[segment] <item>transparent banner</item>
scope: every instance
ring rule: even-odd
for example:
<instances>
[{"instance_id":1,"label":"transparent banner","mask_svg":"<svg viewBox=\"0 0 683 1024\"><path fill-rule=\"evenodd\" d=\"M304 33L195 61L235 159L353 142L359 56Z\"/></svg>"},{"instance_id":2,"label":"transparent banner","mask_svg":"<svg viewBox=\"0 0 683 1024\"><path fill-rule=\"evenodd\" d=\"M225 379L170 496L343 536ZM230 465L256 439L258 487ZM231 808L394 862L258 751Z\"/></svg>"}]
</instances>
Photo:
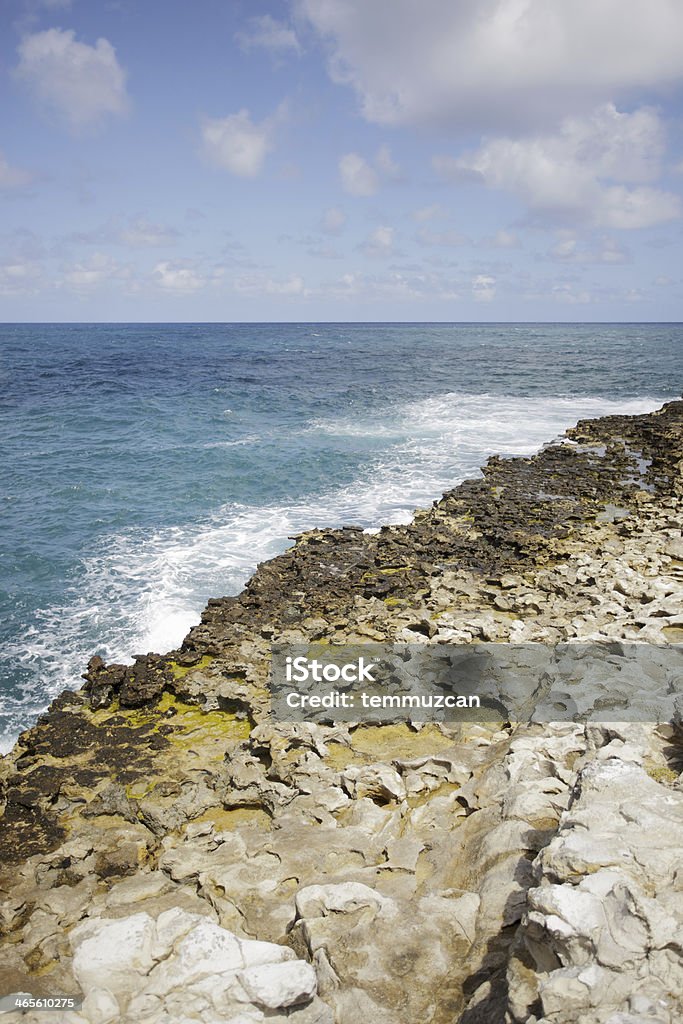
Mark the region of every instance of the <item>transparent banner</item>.
<instances>
[{"instance_id":1,"label":"transparent banner","mask_svg":"<svg viewBox=\"0 0 683 1024\"><path fill-rule=\"evenodd\" d=\"M489 722L628 721L653 723L668 722L683 708L683 646L617 642L595 643L549 644L484 643L461 645L419 644L280 644L272 646L271 707L274 720L293 722Z\"/></svg>"}]
</instances>

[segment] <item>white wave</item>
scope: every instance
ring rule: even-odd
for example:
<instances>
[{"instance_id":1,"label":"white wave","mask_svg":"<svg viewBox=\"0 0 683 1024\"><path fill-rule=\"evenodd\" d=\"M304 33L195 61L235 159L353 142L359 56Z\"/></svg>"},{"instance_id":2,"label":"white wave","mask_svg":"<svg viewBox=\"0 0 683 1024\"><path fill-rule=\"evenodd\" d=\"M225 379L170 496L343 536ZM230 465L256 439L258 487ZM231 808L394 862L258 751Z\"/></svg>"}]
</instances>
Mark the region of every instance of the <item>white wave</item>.
<instances>
[{"instance_id":1,"label":"white wave","mask_svg":"<svg viewBox=\"0 0 683 1024\"><path fill-rule=\"evenodd\" d=\"M312 527L352 524L375 530L382 523L408 522L416 508L430 503L467 476L476 475L489 454L530 455L579 419L609 414L639 414L660 406L662 398L643 398L624 401L582 397L526 398L452 393L405 405L371 417L328 420L315 425L323 433L380 435L385 430L389 442L382 456L353 484L287 505L248 506L229 503L199 523L159 530L151 534L131 532L112 537L85 564L83 574L60 606L44 611L37 627L5 653L33 671L33 680L25 695L24 712L37 713L63 688L77 686L88 659L96 650L108 660L129 662L134 654L149 651L164 652L179 644L198 617L208 597L238 592L259 563L281 552L292 542L287 538ZM6 709L6 731L11 731L16 709Z\"/></svg>"},{"instance_id":2,"label":"white wave","mask_svg":"<svg viewBox=\"0 0 683 1024\"><path fill-rule=\"evenodd\" d=\"M242 438L231 440L227 440L203 442L200 447L208 449L215 448L227 448L252 445L260 442L264 439L262 435L250 434Z\"/></svg>"}]
</instances>

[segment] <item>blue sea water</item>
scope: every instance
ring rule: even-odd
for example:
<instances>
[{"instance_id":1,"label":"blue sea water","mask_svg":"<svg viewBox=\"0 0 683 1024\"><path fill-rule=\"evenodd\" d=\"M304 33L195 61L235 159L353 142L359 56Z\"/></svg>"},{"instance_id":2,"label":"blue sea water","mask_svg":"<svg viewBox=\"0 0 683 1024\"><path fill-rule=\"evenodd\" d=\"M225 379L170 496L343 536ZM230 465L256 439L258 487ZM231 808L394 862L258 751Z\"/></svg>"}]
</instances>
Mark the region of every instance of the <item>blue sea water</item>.
<instances>
[{"instance_id":1,"label":"blue sea water","mask_svg":"<svg viewBox=\"0 0 683 1024\"><path fill-rule=\"evenodd\" d=\"M237 592L259 562L285 549L289 536L315 525L359 524L367 528L402 521L478 468L490 453L530 454L582 417L648 411L681 392L682 325L187 324L175 325L23 325L0 325L0 426L2 433L0 568L0 751L66 686L76 686L89 657L96 652L109 660L131 661L132 654L176 646L196 620L208 597Z\"/></svg>"}]
</instances>

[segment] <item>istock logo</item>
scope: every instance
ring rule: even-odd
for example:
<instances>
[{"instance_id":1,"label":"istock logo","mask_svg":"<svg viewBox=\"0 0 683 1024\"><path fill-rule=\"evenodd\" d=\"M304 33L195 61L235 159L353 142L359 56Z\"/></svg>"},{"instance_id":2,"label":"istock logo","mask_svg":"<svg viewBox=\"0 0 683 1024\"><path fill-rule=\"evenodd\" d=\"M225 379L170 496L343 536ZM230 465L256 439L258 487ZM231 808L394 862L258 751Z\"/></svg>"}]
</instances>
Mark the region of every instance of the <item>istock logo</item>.
<instances>
[{"instance_id":1,"label":"istock logo","mask_svg":"<svg viewBox=\"0 0 683 1024\"><path fill-rule=\"evenodd\" d=\"M355 661L339 665L332 663L324 663L316 659L310 660L304 656L295 657L287 656L285 661L286 669L286 681L291 682L302 683L311 679L318 681L337 682L341 680L350 683L375 681L372 671L374 666L367 663L362 656Z\"/></svg>"}]
</instances>

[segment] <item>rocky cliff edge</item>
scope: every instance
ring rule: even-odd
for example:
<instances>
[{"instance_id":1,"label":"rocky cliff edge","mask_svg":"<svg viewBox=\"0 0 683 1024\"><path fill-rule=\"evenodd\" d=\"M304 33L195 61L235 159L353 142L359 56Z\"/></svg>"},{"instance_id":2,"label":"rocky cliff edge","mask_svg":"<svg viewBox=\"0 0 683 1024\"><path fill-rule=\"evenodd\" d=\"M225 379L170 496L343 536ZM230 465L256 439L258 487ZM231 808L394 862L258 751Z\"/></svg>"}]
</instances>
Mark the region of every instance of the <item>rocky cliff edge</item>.
<instances>
[{"instance_id":1,"label":"rocky cliff edge","mask_svg":"<svg viewBox=\"0 0 683 1024\"><path fill-rule=\"evenodd\" d=\"M282 555L260 566L240 596L210 600L201 620L176 652L138 656L131 667L91 660L81 691L63 693L1 763L0 991L84 996L80 1011L8 1012L4 1020L106 1024L110 1021L333 1024L672 1024L683 1019L683 733L678 722L660 725L609 723L484 726L277 723L269 718L267 683L273 641L456 643L617 639L669 644L683 642L683 402L671 402L654 414L583 421L531 459L490 459L480 479L465 481L403 527L310 531Z\"/></svg>"}]
</instances>

